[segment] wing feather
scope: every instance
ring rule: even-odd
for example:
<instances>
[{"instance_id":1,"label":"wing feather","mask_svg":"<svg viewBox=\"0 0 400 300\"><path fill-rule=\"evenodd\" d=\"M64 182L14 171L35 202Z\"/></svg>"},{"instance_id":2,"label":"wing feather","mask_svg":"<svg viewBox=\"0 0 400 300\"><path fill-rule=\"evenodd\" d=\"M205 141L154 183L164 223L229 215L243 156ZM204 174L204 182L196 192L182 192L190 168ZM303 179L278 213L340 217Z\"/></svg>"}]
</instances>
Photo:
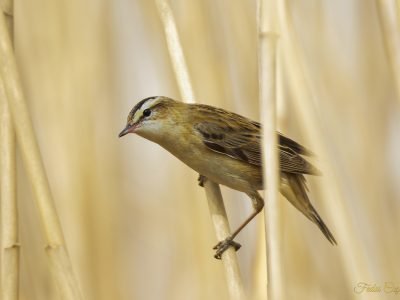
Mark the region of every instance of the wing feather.
<instances>
[{"instance_id":1,"label":"wing feather","mask_svg":"<svg viewBox=\"0 0 400 300\"><path fill-rule=\"evenodd\" d=\"M262 166L261 145L261 125L246 118L242 117L240 118L233 118L229 119L230 125L223 121L223 118L215 119L211 121L197 123L194 127L201 136L205 145L211 150L248 163L258 166ZM316 168L300 155L312 155L312 152L296 142L278 132L280 170L283 172L302 174L312 174L316 175L321 173ZM237 123L232 126L232 122Z\"/></svg>"}]
</instances>

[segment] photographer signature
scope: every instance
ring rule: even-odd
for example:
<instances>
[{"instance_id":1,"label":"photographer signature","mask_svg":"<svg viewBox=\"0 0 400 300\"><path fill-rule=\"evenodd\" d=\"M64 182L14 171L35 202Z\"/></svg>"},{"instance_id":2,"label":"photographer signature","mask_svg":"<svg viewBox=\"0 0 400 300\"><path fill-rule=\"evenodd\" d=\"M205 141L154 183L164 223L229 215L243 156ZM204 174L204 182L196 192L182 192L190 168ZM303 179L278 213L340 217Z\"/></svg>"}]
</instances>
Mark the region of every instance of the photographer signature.
<instances>
[{"instance_id":1,"label":"photographer signature","mask_svg":"<svg viewBox=\"0 0 400 300\"><path fill-rule=\"evenodd\" d=\"M369 293L382 293L389 294L400 295L400 284L398 283L387 281L389 282L384 282L383 284L373 283L363 282L359 282L355 285L353 290L356 294Z\"/></svg>"}]
</instances>

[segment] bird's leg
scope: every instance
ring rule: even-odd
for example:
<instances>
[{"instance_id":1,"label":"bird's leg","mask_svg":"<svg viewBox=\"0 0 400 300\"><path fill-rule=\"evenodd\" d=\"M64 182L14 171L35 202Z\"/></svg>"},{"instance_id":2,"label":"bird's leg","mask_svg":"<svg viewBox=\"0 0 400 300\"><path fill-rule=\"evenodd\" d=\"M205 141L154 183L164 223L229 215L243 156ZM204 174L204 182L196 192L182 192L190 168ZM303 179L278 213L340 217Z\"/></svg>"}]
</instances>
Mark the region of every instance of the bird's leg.
<instances>
[{"instance_id":1,"label":"bird's leg","mask_svg":"<svg viewBox=\"0 0 400 300\"><path fill-rule=\"evenodd\" d=\"M198 181L198 185L202 187L204 187L204 184L207 179L208 178L203 175L199 174Z\"/></svg>"},{"instance_id":2,"label":"bird's leg","mask_svg":"<svg viewBox=\"0 0 400 300\"><path fill-rule=\"evenodd\" d=\"M212 248L216 250L216 254L213 256L217 259L221 259L221 257L222 253L226 251L228 248L232 246L236 251L240 249L241 245L232 240L237 236L237 235L264 207L264 202L262 198L258 193L259 192L255 192L247 194L251 198L254 210L254 211L236 230L229 236L224 240L219 242L217 245Z\"/></svg>"}]
</instances>

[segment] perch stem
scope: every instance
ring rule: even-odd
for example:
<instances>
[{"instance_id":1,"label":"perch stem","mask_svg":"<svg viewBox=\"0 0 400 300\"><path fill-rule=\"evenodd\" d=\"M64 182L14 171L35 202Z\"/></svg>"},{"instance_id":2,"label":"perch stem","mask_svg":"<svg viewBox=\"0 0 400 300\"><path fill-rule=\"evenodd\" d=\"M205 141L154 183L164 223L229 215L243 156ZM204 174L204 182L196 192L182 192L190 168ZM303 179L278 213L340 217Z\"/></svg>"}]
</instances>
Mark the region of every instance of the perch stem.
<instances>
[{"instance_id":1,"label":"perch stem","mask_svg":"<svg viewBox=\"0 0 400 300\"><path fill-rule=\"evenodd\" d=\"M169 4L166 0L156 0L155 2L162 22L168 47L170 58L171 59L175 75L181 95L185 101L193 103L195 98L187 66L175 22L172 10ZM223 240L230 235L229 225L219 185L206 179L204 186L214 227L218 240ZM235 250L231 247L221 255L225 271L230 299L240 300L245 298L242 280Z\"/></svg>"}]
</instances>

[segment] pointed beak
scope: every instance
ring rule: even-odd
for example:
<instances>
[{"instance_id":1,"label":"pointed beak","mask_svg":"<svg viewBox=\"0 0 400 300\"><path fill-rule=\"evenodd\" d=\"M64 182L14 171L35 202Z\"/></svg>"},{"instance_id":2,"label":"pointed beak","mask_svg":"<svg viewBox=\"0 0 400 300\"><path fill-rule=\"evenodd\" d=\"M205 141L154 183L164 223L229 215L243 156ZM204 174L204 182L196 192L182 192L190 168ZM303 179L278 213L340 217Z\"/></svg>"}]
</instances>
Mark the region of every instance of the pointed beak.
<instances>
[{"instance_id":1,"label":"pointed beak","mask_svg":"<svg viewBox=\"0 0 400 300\"><path fill-rule=\"evenodd\" d=\"M129 133L132 132L133 126L128 124L127 124L125 128L120 132L118 136L119 138L124 136Z\"/></svg>"}]
</instances>

